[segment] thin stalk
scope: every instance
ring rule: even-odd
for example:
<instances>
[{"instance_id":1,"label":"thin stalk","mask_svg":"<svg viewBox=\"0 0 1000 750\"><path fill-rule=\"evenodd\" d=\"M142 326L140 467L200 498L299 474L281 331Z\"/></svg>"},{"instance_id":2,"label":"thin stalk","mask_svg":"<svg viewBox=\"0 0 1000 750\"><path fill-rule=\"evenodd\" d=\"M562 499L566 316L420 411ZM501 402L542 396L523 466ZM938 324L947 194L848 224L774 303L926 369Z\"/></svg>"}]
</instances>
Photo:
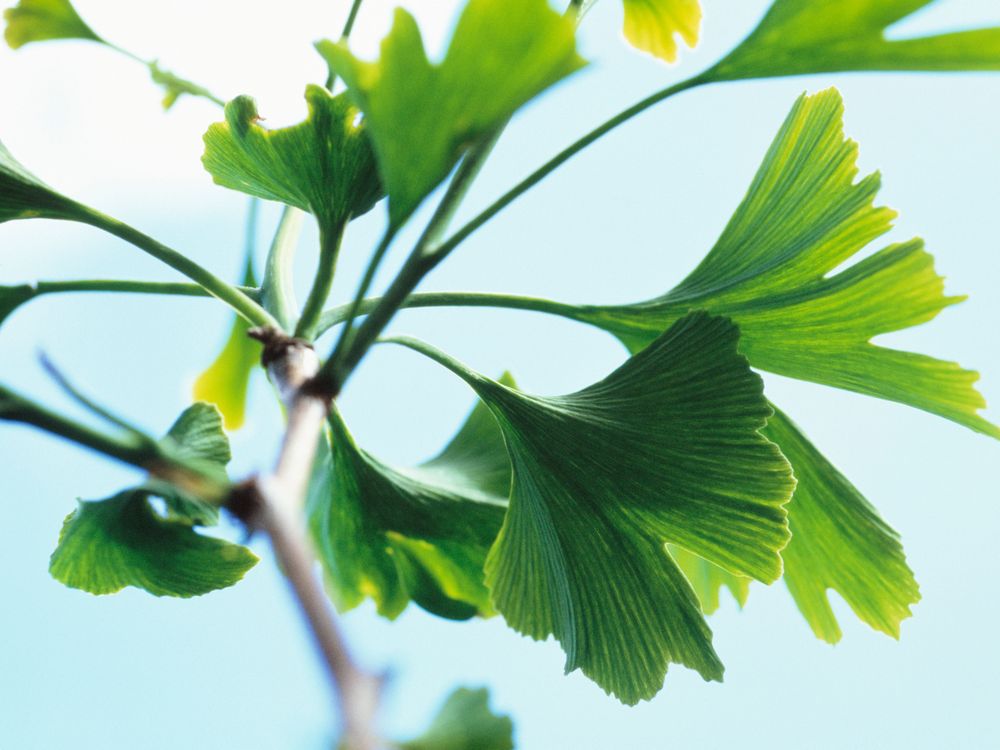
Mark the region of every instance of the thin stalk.
<instances>
[{"instance_id":1,"label":"thin stalk","mask_svg":"<svg viewBox=\"0 0 1000 750\"><path fill-rule=\"evenodd\" d=\"M491 219L524 193L533 187L575 155L605 135L647 109L673 96L711 81L703 73L685 80L657 92L624 110L590 132L566 148L521 181L457 231L454 235L434 250L435 254L445 256Z\"/></svg>"},{"instance_id":2,"label":"thin stalk","mask_svg":"<svg viewBox=\"0 0 1000 750\"><path fill-rule=\"evenodd\" d=\"M147 68L151 74L155 75L158 69L156 60L148 60L116 44L102 40L103 44L110 49ZM224 107L226 102L222 99L211 92L204 87L185 80L185 82L191 84L197 90L189 90L184 92L188 95L195 96L199 96L220 106Z\"/></svg>"},{"instance_id":3,"label":"thin stalk","mask_svg":"<svg viewBox=\"0 0 1000 750\"><path fill-rule=\"evenodd\" d=\"M296 337L312 340L324 305L329 297L334 278L337 259L346 226L346 221L332 228L325 227L321 221L320 228L320 249L317 270L311 288L295 330Z\"/></svg>"},{"instance_id":4,"label":"thin stalk","mask_svg":"<svg viewBox=\"0 0 1000 750\"><path fill-rule=\"evenodd\" d=\"M181 282L162 282L133 280L87 279L88 280L39 281L31 284L35 296L54 293L77 292L132 293L153 295L182 296L208 298L213 296L203 287L197 284ZM260 291L257 287L237 286L235 288L254 301L259 301Z\"/></svg>"},{"instance_id":5,"label":"thin stalk","mask_svg":"<svg viewBox=\"0 0 1000 750\"><path fill-rule=\"evenodd\" d=\"M192 260L134 228L118 220L92 209L88 209L81 215L80 220L116 236L134 245L183 274L202 287L210 294L226 303L249 322L259 326L276 326L277 322L258 304L235 286L229 284Z\"/></svg>"},{"instance_id":6,"label":"thin stalk","mask_svg":"<svg viewBox=\"0 0 1000 750\"><path fill-rule=\"evenodd\" d=\"M353 0L353 2L338 41L342 42L349 39L362 4L364 0ZM324 86L328 89L332 91L336 80L336 76L331 68Z\"/></svg>"},{"instance_id":7,"label":"thin stalk","mask_svg":"<svg viewBox=\"0 0 1000 750\"><path fill-rule=\"evenodd\" d=\"M274 237L268 252L261 288L261 300L266 310L276 318L285 330L290 330L297 313L293 280L293 263L305 212L291 206L286 206L283 211Z\"/></svg>"}]
</instances>

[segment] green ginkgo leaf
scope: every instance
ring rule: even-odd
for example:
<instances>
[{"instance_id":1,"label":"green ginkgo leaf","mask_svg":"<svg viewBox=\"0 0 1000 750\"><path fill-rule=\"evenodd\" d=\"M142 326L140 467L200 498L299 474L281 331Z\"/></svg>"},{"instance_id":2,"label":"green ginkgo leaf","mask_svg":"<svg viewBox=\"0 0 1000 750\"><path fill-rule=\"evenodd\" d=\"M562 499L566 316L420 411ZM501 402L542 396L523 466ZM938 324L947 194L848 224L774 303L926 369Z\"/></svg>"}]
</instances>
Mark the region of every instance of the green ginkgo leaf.
<instances>
[{"instance_id":1,"label":"green ginkgo leaf","mask_svg":"<svg viewBox=\"0 0 1000 750\"><path fill-rule=\"evenodd\" d=\"M0 223L17 219L40 218L77 219L86 212L86 208L55 191L30 172L13 157L4 145L0 142Z\"/></svg>"},{"instance_id":2,"label":"green ginkgo leaf","mask_svg":"<svg viewBox=\"0 0 1000 750\"><path fill-rule=\"evenodd\" d=\"M309 85L305 94L309 109L308 117L300 124L268 131L259 125L260 118L254 100L246 96L238 97L225 106L225 122L213 124L204 135L205 150L202 162L217 184L261 198L278 201L313 213L325 228L336 227L370 210L381 195L374 157L360 113L345 94L334 96L320 86Z\"/></svg>"},{"instance_id":3,"label":"green ginkgo leaf","mask_svg":"<svg viewBox=\"0 0 1000 750\"><path fill-rule=\"evenodd\" d=\"M258 560L247 548L198 533L194 527L214 524L218 517L217 509L160 480L153 480L102 501L83 501L66 519L50 563L50 574L65 585L95 594L111 594L131 585L158 596L191 597L236 584ZM231 454L218 411L209 404L195 404L184 411L163 439L172 455L209 467L215 467L223 477ZM164 500L166 513L158 513L149 500L154 496Z\"/></svg>"},{"instance_id":4,"label":"green ginkgo leaf","mask_svg":"<svg viewBox=\"0 0 1000 750\"><path fill-rule=\"evenodd\" d=\"M574 22L552 10L546 0L470 0L459 18L448 50L440 65L428 60L415 19L403 9L397 9L392 29L382 43L380 60L372 64L355 58L345 43L321 42L316 47L334 72L343 78L354 101L365 114L389 200L390 220L395 226L405 221L426 195L446 177L464 150L492 133L526 102L585 64L576 52Z\"/></svg>"},{"instance_id":5,"label":"green ginkgo leaf","mask_svg":"<svg viewBox=\"0 0 1000 750\"><path fill-rule=\"evenodd\" d=\"M396 745L403 750L513 750L513 724L509 717L494 714L489 708L489 692L485 689L457 688L446 700L426 732L418 738Z\"/></svg>"},{"instance_id":6,"label":"green ginkgo leaf","mask_svg":"<svg viewBox=\"0 0 1000 750\"><path fill-rule=\"evenodd\" d=\"M697 45L702 15L700 0L624 0L624 22L623 33L630 44L636 48L649 53L667 62L675 62L679 53L678 36L689 48Z\"/></svg>"},{"instance_id":7,"label":"green ginkgo leaf","mask_svg":"<svg viewBox=\"0 0 1000 750\"><path fill-rule=\"evenodd\" d=\"M250 378L260 361L261 345L248 336L250 325L242 316L234 315L228 337L220 353L208 368L199 375L193 387L194 400L215 404L222 413L225 429L236 430L243 426L245 419L246 401ZM255 281L252 266L252 259L248 257L243 280L244 285L255 286Z\"/></svg>"},{"instance_id":8,"label":"green ginkgo leaf","mask_svg":"<svg viewBox=\"0 0 1000 750\"><path fill-rule=\"evenodd\" d=\"M11 48L16 49L30 42L63 39L82 39L103 43L104 41L92 31L82 19L68 0L19 0L17 5L4 11L4 18L6 22L5 39Z\"/></svg>"},{"instance_id":9,"label":"green ginkgo leaf","mask_svg":"<svg viewBox=\"0 0 1000 750\"><path fill-rule=\"evenodd\" d=\"M370 596L383 616L394 618L412 601L431 612L454 620L493 614L483 572L487 552L502 524L510 483L510 467L497 424L485 406L479 404L449 446L439 456L416 468L394 469L357 447L336 410L331 416L330 451L318 459L308 504L311 530L327 574L331 595L340 609L349 609Z\"/></svg>"},{"instance_id":10,"label":"green ginkgo leaf","mask_svg":"<svg viewBox=\"0 0 1000 750\"><path fill-rule=\"evenodd\" d=\"M775 0L768 12L750 35L705 75L707 79L716 81L842 71L880 70L924 70L935 71L1000 70L1000 28L987 28L911 38L887 39L885 30L935 1L931 0Z\"/></svg>"},{"instance_id":11,"label":"green ginkgo leaf","mask_svg":"<svg viewBox=\"0 0 1000 750\"><path fill-rule=\"evenodd\" d=\"M919 588L908 566L897 534L857 490L808 440L787 416L776 409L763 433L779 445L791 464L798 482L789 510L789 523L793 538L782 553L785 563L784 579L797 605L818 637L832 644L840 640L841 632L827 598L828 588L838 592L861 620L873 628L898 638L900 622L911 615L910 606L919 600Z\"/></svg>"},{"instance_id":12,"label":"green ginkgo leaf","mask_svg":"<svg viewBox=\"0 0 1000 750\"><path fill-rule=\"evenodd\" d=\"M554 634L567 654L567 672L577 668L629 705L651 697L661 688L669 662L685 664L707 679L721 679L722 670L696 596L667 551L665 541L681 546L732 571L770 583L781 575L780 549L789 541L784 506L795 487L790 468L777 447L759 433L771 411L763 397L761 381L737 351L738 329L726 320L697 312L681 321L601 382L569 396L542 398L525 394L479 375L440 352L412 339L396 340L434 358L463 378L490 408L500 425L514 470L510 506L485 568L495 606L513 628L538 640Z\"/></svg>"},{"instance_id":13,"label":"green ginkgo leaf","mask_svg":"<svg viewBox=\"0 0 1000 750\"><path fill-rule=\"evenodd\" d=\"M701 309L729 317L741 328L740 348L753 366L776 373L904 403L947 418L980 432L1000 438L1000 430L977 413L986 403L973 386L979 376L952 363L871 344L871 338L929 321L946 307L964 298L944 296L942 282L920 240L890 245L842 270L836 270L890 229L894 211L873 206L880 180L877 173L856 181L857 145L843 135L843 104L838 91L833 89L798 99L765 158L747 194L711 251L690 275L669 293L641 304L585 307L566 313L616 334L632 352L640 350L692 309Z\"/></svg>"}]
</instances>

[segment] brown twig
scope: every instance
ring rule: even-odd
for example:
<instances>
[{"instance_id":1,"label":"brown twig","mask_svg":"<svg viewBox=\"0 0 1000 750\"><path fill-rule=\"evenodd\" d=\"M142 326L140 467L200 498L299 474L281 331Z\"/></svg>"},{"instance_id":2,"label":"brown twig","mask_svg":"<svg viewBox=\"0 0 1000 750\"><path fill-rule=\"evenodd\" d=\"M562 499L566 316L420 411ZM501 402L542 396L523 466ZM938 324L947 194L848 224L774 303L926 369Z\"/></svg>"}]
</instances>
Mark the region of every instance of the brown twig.
<instances>
[{"instance_id":1,"label":"brown twig","mask_svg":"<svg viewBox=\"0 0 1000 750\"><path fill-rule=\"evenodd\" d=\"M319 359L308 342L290 337L273 328L251 330L250 335L264 344L262 362L288 411L287 427L275 467L271 473L245 483L235 492L228 506L251 530L259 530L265 533L321 653L335 692L343 726L342 747L346 750L377 750L380 746L375 721L383 679L360 668L351 655L315 570L315 557L305 528L303 504L316 450L330 406L328 398L312 391L308 386L319 369Z\"/></svg>"}]
</instances>

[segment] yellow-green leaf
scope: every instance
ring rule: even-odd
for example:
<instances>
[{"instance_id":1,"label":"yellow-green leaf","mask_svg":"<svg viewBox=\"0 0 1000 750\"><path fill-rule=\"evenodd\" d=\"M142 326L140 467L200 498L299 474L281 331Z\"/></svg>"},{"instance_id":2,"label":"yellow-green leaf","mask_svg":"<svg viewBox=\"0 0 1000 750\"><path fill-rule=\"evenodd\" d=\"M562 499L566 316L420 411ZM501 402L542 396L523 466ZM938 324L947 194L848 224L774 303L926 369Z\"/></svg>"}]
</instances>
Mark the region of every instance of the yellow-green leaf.
<instances>
[{"instance_id":1,"label":"yellow-green leaf","mask_svg":"<svg viewBox=\"0 0 1000 750\"><path fill-rule=\"evenodd\" d=\"M668 62L675 62L678 56L678 36L689 48L697 45L702 15L700 0L624 0L624 35L631 45Z\"/></svg>"},{"instance_id":2,"label":"yellow-green leaf","mask_svg":"<svg viewBox=\"0 0 1000 750\"><path fill-rule=\"evenodd\" d=\"M61 39L83 39L103 43L102 39L93 32L82 19L68 0L20 0L17 5L4 11L4 17L6 21L5 38L11 48L16 49L30 42Z\"/></svg>"}]
</instances>

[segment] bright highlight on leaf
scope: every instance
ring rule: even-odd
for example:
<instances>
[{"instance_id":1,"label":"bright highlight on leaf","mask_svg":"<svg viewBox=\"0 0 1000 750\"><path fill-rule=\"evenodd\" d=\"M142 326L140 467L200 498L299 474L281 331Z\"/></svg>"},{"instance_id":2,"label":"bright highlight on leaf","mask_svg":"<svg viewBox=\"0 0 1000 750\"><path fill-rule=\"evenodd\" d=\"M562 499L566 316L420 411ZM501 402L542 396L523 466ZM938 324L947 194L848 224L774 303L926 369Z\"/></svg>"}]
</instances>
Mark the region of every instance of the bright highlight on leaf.
<instances>
[{"instance_id":1,"label":"bright highlight on leaf","mask_svg":"<svg viewBox=\"0 0 1000 750\"><path fill-rule=\"evenodd\" d=\"M82 211L87 211L83 207L55 191L30 172L13 157L4 145L0 142L0 223L11 220L34 218L78 219Z\"/></svg>"},{"instance_id":2,"label":"bright highlight on leaf","mask_svg":"<svg viewBox=\"0 0 1000 750\"><path fill-rule=\"evenodd\" d=\"M103 43L102 39L95 34L84 22L68 0L20 0L17 5L4 11L4 18L7 24L5 31L5 39L11 48L16 49L30 42L61 39L83 39Z\"/></svg>"},{"instance_id":3,"label":"bright highlight on leaf","mask_svg":"<svg viewBox=\"0 0 1000 750\"><path fill-rule=\"evenodd\" d=\"M50 559L50 573L65 585L95 594L111 594L130 585L158 596L190 597L235 584L257 561L256 555L244 547L198 533L194 527L217 523L218 510L161 481L153 481L144 485L123 491L106 500L81 503L65 520L57 548ZM182 413L165 437L174 455L216 467L222 475L231 456L218 411L208 404L195 404ZM159 496L165 502L166 514L161 516L151 505L150 497Z\"/></svg>"},{"instance_id":4,"label":"bright highlight on leaf","mask_svg":"<svg viewBox=\"0 0 1000 750\"><path fill-rule=\"evenodd\" d=\"M584 65L584 61L576 54L574 21L553 11L546 0L470 0L459 18L448 50L440 65L429 62L416 21L404 9L397 9L392 29L382 43L380 61L369 63L356 59L345 44L322 41L316 46L334 73L343 78L354 101L365 114L389 200L390 222L401 225L429 192L445 178L465 150L494 131L530 99Z\"/></svg>"},{"instance_id":5,"label":"bright highlight on leaf","mask_svg":"<svg viewBox=\"0 0 1000 750\"><path fill-rule=\"evenodd\" d=\"M715 81L842 71L881 70L928 70L933 71L1000 70L1000 28L990 28L905 39L886 39L886 29L930 4L935 0L776 0L756 29L735 49L707 73L707 79Z\"/></svg>"},{"instance_id":6,"label":"bright highlight on leaf","mask_svg":"<svg viewBox=\"0 0 1000 750\"><path fill-rule=\"evenodd\" d=\"M350 609L370 596L383 616L395 618L411 600L430 612L452 619L466 619L475 615L490 616L493 612L482 574L486 555L502 524L510 483L510 468L499 429L486 407L478 404L450 445L436 458L414 469L394 469L357 447L338 413L331 414L331 453L318 460L308 505L311 530L328 577L332 597L340 609Z\"/></svg>"},{"instance_id":7,"label":"bright highlight on leaf","mask_svg":"<svg viewBox=\"0 0 1000 750\"><path fill-rule=\"evenodd\" d=\"M433 357L464 379L490 408L501 427L514 470L509 512L487 562L487 581L496 607L514 629L540 640L554 634L567 653L567 672L577 668L624 702L632 704L657 694L670 662L691 666L708 679L721 679L722 670L696 596L664 547L667 540L733 571L770 583L781 575L779 551L789 540L784 506L795 487L790 468L776 446L758 434L771 411L763 397L761 381L737 352L738 330L726 320L697 312L680 322L602 381L569 397L533 397L479 375L425 344L407 339L397 341Z\"/></svg>"},{"instance_id":8,"label":"bright highlight on leaf","mask_svg":"<svg viewBox=\"0 0 1000 750\"><path fill-rule=\"evenodd\" d=\"M671 545L667 546L672 557L694 590L702 606L702 611L706 614L713 614L719 608L719 592L724 587L728 589L741 608L745 604L749 595L750 578L732 573L682 548ZM793 503L788 505L789 525L791 529L794 508Z\"/></svg>"},{"instance_id":9,"label":"bright highlight on leaf","mask_svg":"<svg viewBox=\"0 0 1000 750\"><path fill-rule=\"evenodd\" d=\"M485 689L458 688L448 697L427 731L419 738L396 745L403 750L513 750L513 725L509 717L495 714L489 709L489 692Z\"/></svg>"},{"instance_id":10,"label":"bright highlight on leaf","mask_svg":"<svg viewBox=\"0 0 1000 750\"><path fill-rule=\"evenodd\" d=\"M623 32L630 44L667 62L676 62L678 55L678 36L689 47L694 47L698 41L702 13L699 0L623 0L625 17Z\"/></svg>"},{"instance_id":11,"label":"bright highlight on leaf","mask_svg":"<svg viewBox=\"0 0 1000 750\"><path fill-rule=\"evenodd\" d=\"M817 636L832 644L840 640L841 632L827 598L827 588L837 591L860 619L875 629L898 638L900 622L911 615L910 606L919 600L919 589L905 558L897 533L883 521L876 511L847 479L822 456L787 416L776 409L763 433L779 445L791 464L798 482L789 510L789 523L793 538L782 553L785 563L784 579L796 603Z\"/></svg>"},{"instance_id":12,"label":"bright highlight on leaf","mask_svg":"<svg viewBox=\"0 0 1000 750\"><path fill-rule=\"evenodd\" d=\"M711 252L682 283L662 297L634 305L582 308L577 317L614 333L633 351L640 350L669 325L696 308L731 317L741 329L740 349L756 368L904 403L942 416L977 431L1000 438L1000 430L977 414L986 404L973 385L979 376L950 362L873 345L871 338L926 322L962 298L944 296L942 281L920 239L889 246L839 272L834 271L890 229L894 211L872 205L880 184L877 173L856 182L857 144L843 137L843 103L837 90L799 98L770 148L748 192Z\"/></svg>"},{"instance_id":13,"label":"bright highlight on leaf","mask_svg":"<svg viewBox=\"0 0 1000 750\"><path fill-rule=\"evenodd\" d=\"M238 97L226 105L224 122L213 124L204 135L205 149L202 162L217 184L261 198L278 201L313 213L325 228L336 227L370 210L381 195L373 154L359 112L344 94L333 96L320 86L310 85L305 92L310 113L303 122L293 126L269 131L259 125L260 118L254 100L246 96Z\"/></svg>"}]
</instances>

